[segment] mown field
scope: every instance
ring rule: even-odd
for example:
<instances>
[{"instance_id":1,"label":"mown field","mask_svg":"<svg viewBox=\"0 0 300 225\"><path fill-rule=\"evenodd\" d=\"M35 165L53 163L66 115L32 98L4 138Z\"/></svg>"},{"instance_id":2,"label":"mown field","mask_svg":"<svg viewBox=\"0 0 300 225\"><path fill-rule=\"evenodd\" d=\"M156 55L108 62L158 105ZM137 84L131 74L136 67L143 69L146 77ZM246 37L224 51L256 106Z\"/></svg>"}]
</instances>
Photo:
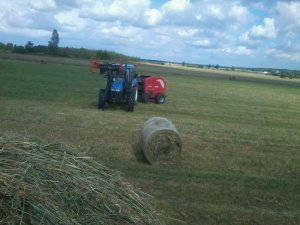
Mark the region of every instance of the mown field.
<instances>
[{"instance_id":1,"label":"mown field","mask_svg":"<svg viewBox=\"0 0 300 225\"><path fill-rule=\"evenodd\" d=\"M153 74L162 75L166 78L168 86L168 97L164 105L138 103L133 113L128 113L121 107L110 107L103 111L97 109L98 88L105 86L105 79L98 74L90 73L87 66L69 63L60 64L58 60L42 65L34 58L26 61L9 59L0 59L0 139L27 139L47 143L57 142L75 146L105 165L118 171L136 187L153 196L152 203L162 213L167 224L261 224L265 225L300 224L300 82L296 79L288 80L272 77L235 72L225 73L217 71L193 70L181 70L176 68L139 64L138 71L144 74ZM140 126L151 116L162 116L171 120L181 134L183 142L182 161L178 164L149 166L145 161L139 147ZM235 75L235 79L228 79Z\"/></svg>"}]
</instances>

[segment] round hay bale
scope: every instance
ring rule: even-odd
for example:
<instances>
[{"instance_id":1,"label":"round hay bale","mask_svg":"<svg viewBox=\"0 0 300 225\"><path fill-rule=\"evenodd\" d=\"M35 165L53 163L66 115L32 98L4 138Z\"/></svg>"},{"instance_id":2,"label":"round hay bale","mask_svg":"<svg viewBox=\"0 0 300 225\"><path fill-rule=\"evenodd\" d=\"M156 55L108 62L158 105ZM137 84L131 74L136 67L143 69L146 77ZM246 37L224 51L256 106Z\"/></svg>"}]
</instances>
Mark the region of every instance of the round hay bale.
<instances>
[{"instance_id":1,"label":"round hay bale","mask_svg":"<svg viewBox=\"0 0 300 225\"><path fill-rule=\"evenodd\" d=\"M148 162L151 164L160 162L177 161L180 159L182 146L182 141L180 136L177 130L171 121L165 118L159 117L153 117L144 123L141 130L141 144L142 150Z\"/></svg>"},{"instance_id":2,"label":"round hay bale","mask_svg":"<svg viewBox=\"0 0 300 225\"><path fill-rule=\"evenodd\" d=\"M19 224L26 225L83 225L90 224L105 225L110 224L114 225L145 224L161 224L158 214L150 205L146 194L134 190L132 186L121 178L118 173L107 168L88 157L75 154L71 151L70 147L63 146L58 144L42 145L32 142L22 142L0 141L0 224L6 224L15 225Z\"/></svg>"}]
</instances>

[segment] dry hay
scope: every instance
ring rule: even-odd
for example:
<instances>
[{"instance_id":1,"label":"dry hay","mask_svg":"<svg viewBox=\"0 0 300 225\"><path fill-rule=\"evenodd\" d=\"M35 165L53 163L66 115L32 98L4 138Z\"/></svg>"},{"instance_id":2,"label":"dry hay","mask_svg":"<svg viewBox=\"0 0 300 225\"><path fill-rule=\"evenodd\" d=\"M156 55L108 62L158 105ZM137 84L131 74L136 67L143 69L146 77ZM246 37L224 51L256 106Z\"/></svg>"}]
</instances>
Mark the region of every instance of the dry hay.
<instances>
[{"instance_id":1,"label":"dry hay","mask_svg":"<svg viewBox=\"0 0 300 225\"><path fill-rule=\"evenodd\" d=\"M158 215L147 202L149 196L144 193L133 190L132 186L123 180L116 172L109 169L96 162L89 157L76 155L71 151L70 147L63 146L58 144L42 145L32 142L22 142L0 141L0 224L47 225L109 224L110 225L120 224L124 225L129 224L161 224L158 218Z\"/></svg>"},{"instance_id":2,"label":"dry hay","mask_svg":"<svg viewBox=\"0 0 300 225\"><path fill-rule=\"evenodd\" d=\"M141 130L141 146L143 151L146 158L149 163L170 162L175 162L179 160L181 155L182 142L179 134L172 122L165 118L159 117L153 117L144 123Z\"/></svg>"}]
</instances>

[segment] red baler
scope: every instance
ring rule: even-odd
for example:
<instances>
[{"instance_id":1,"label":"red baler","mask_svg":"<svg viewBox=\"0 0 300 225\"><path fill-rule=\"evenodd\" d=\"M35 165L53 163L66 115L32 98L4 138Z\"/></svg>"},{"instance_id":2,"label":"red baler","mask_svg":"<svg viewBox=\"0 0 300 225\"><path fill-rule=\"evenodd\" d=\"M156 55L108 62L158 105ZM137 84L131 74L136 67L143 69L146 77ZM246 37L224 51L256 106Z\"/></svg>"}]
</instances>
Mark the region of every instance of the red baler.
<instances>
[{"instance_id":1,"label":"red baler","mask_svg":"<svg viewBox=\"0 0 300 225\"><path fill-rule=\"evenodd\" d=\"M138 79L139 89L139 93L140 99L146 103L150 100L154 100L158 104L162 104L165 102L166 94L166 82L164 78L160 76L139 76Z\"/></svg>"}]
</instances>

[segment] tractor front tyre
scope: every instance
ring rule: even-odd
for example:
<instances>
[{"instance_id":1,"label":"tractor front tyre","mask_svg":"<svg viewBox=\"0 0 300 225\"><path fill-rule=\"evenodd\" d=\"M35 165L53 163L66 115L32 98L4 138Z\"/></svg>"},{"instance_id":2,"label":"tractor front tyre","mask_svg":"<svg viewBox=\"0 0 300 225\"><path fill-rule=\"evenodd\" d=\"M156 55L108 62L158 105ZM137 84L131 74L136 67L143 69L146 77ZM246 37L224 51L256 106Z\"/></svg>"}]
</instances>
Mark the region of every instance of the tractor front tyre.
<instances>
[{"instance_id":1,"label":"tractor front tyre","mask_svg":"<svg viewBox=\"0 0 300 225\"><path fill-rule=\"evenodd\" d=\"M161 94L157 94L156 99L156 103L159 104L163 104L165 101L165 96Z\"/></svg>"},{"instance_id":2,"label":"tractor front tyre","mask_svg":"<svg viewBox=\"0 0 300 225\"><path fill-rule=\"evenodd\" d=\"M99 92L98 105L98 109L104 109L105 107L106 95L106 91L105 89L101 89Z\"/></svg>"},{"instance_id":3,"label":"tractor front tyre","mask_svg":"<svg viewBox=\"0 0 300 225\"><path fill-rule=\"evenodd\" d=\"M129 93L128 94L127 110L128 112L132 112L134 111L134 107L137 100L137 90L138 92L137 88L133 88L133 90Z\"/></svg>"}]
</instances>

